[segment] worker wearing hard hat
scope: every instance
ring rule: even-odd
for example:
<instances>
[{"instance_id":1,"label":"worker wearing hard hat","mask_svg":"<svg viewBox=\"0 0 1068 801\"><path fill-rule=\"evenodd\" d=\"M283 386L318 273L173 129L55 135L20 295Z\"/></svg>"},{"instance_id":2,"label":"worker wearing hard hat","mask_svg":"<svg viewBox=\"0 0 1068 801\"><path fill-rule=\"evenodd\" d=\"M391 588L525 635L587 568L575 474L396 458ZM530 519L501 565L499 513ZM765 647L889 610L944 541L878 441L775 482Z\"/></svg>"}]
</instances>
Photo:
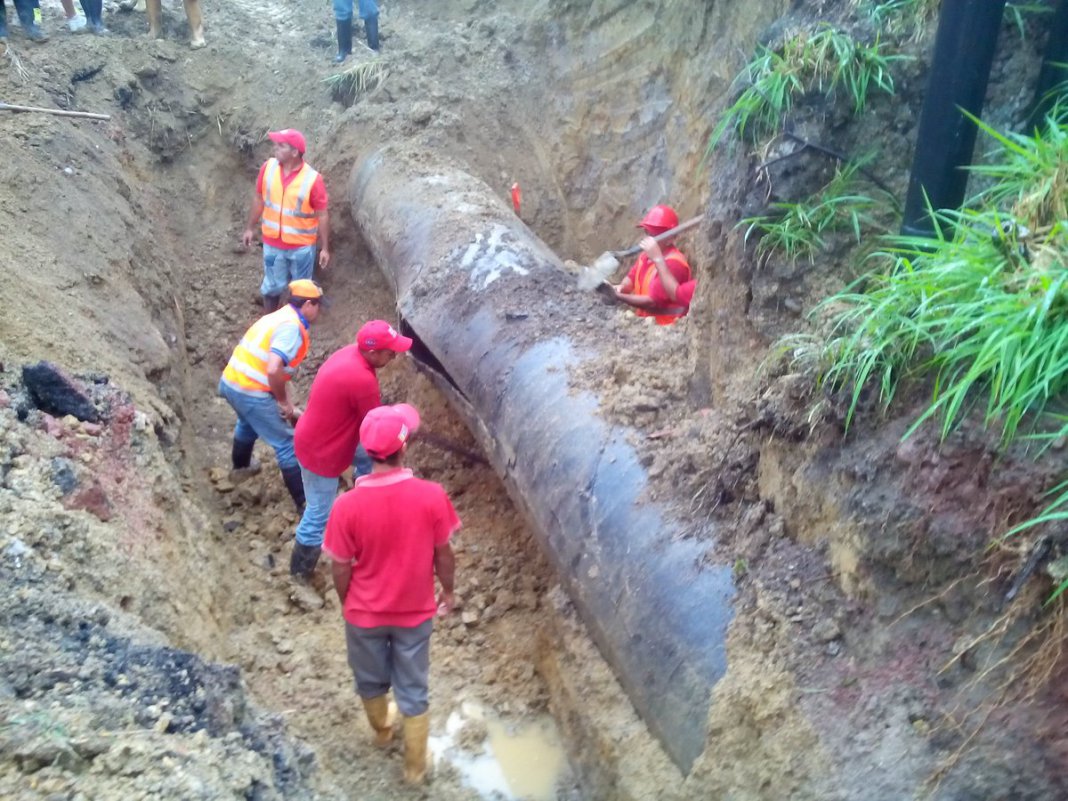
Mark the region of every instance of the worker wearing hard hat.
<instances>
[{"instance_id":1,"label":"worker wearing hard hat","mask_svg":"<svg viewBox=\"0 0 1068 801\"><path fill-rule=\"evenodd\" d=\"M328 196L322 176L304 161L306 142L302 132L292 129L268 132L268 136L274 144L272 157L261 166L253 194L252 206L242 241L245 247L252 247L256 222L260 223L263 246L264 277L261 286L264 310L270 312L278 308L281 295L289 281L312 278L314 272L316 245L320 243L318 266L326 270L330 262Z\"/></svg>"},{"instance_id":2,"label":"worker wearing hard hat","mask_svg":"<svg viewBox=\"0 0 1068 801\"><path fill-rule=\"evenodd\" d=\"M661 245L652 238L678 226L678 217L672 206L658 205L652 208L638 224L648 235L641 243L643 252L622 282L613 288L616 299L634 308L637 315L644 317L653 317L658 325L668 325L673 323L687 312L678 302L664 302L666 298L658 271L658 262L663 262L663 269L670 273L679 285L691 282L691 271L685 256L675 247L673 238L665 239Z\"/></svg>"},{"instance_id":3,"label":"worker wearing hard hat","mask_svg":"<svg viewBox=\"0 0 1068 801\"><path fill-rule=\"evenodd\" d=\"M322 290L314 281L303 279L289 283L290 299L282 308L262 317L250 327L234 350L220 380L219 392L235 411L238 418L233 437L232 462L234 470L252 470L252 455L255 441L261 437L273 448L286 487L299 511L303 509L305 499L300 467L294 452L293 426L300 414L290 395L289 384L296 369L306 357L310 344L309 327L317 319L323 296Z\"/></svg>"},{"instance_id":4,"label":"worker wearing hard hat","mask_svg":"<svg viewBox=\"0 0 1068 801\"><path fill-rule=\"evenodd\" d=\"M357 479L355 487L337 500L331 512L322 549L331 559L334 584L343 609L349 663L377 744L386 747L392 739L394 726L387 694L392 687L397 708L404 717L404 780L417 785L426 778L429 723L429 645L435 614L447 614L454 605L455 558L449 540L461 523L443 487L416 477L403 463L408 441L419 425L418 411L407 404L377 407L366 414L360 427L360 442L374 461L372 474ZM435 598L435 575L441 586L441 593Z\"/></svg>"}]
</instances>

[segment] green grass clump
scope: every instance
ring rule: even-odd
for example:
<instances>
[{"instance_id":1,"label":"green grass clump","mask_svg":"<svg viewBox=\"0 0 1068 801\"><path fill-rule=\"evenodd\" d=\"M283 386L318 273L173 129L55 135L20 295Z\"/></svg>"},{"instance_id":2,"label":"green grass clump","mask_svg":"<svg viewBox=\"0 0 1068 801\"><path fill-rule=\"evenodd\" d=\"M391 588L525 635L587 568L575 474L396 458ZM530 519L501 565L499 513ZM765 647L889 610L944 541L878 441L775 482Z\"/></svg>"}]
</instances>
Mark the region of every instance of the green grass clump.
<instances>
[{"instance_id":1,"label":"green grass clump","mask_svg":"<svg viewBox=\"0 0 1068 801\"><path fill-rule=\"evenodd\" d=\"M856 6L868 15L874 25L880 30L895 36L907 34L914 38L919 38L925 30L935 21L941 4L941 0L856 0Z\"/></svg>"},{"instance_id":2,"label":"green grass clump","mask_svg":"<svg viewBox=\"0 0 1068 801\"><path fill-rule=\"evenodd\" d=\"M941 417L941 436L946 436L971 406L985 397L985 423L1001 423L1003 440L1012 441L1025 414L1039 411L1068 387L1068 272L1061 263L1038 269L1028 257L1030 245L1020 240L1024 229L994 211L941 214L938 224L944 233L936 239L896 237L891 251L884 255L889 267L867 275L853 288L824 301L823 310L832 313L833 329L820 355L826 366L821 380L835 388L852 387L848 418L852 416L865 388L875 384L882 405L890 404L902 380L934 374L933 399L908 433L932 417ZM1037 252L1068 252L1068 223L1057 223L1036 244Z\"/></svg>"},{"instance_id":3,"label":"green grass clump","mask_svg":"<svg viewBox=\"0 0 1068 801\"><path fill-rule=\"evenodd\" d=\"M909 34L912 39L919 39L927 29L933 31L937 16L941 6L941 0L855 0L855 5L868 16L878 29L894 36ZM1053 12L1050 7L1041 3L1009 2L1005 6L1005 17L1015 25L1021 38L1025 38L1025 16L1032 14L1047 14Z\"/></svg>"},{"instance_id":4,"label":"green grass clump","mask_svg":"<svg viewBox=\"0 0 1068 801\"><path fill-rule=\"evenodd\" d=\"M846 422L849 426L862 399L871 391L885 408L906 382L934 377L932 398L905 436L930 419L939 419L943 438L972 410L981 410L985 424L998 428L1004 445L1019 439L1047 441L1068 435L1068 417L1048 412L1061 409L1068 390L1068 128L1062 107L1055 107L1033 136L1000 133L975 120L996 144L990 163L971 168L992 182L962 211L937 213L934 239L896 236L878 257L882 265L816 308L828 327L825 336L794 336L781 343L797 360L815 362L823 386L850 394ZM1068 481L1051 490L1052 500L1042 512L1008 532L1008 537L1039 525L1068 522L1068 485ZM1068 591L1068 579L1059 582L1054 597Z\"/></svg>"},{"instance_id":5,"label":"green grass clump","mask_svg":"<svg viewBox=\"0 0 1068 801\"><path fill-rule=\"evenodd\" d=\"M888 405L902 380L932 373L935 377L933 400L914 427L934 416L941 416L944 437L972 404L985 397L985 421L1000 424L1005 442L1013 439L1025 414L1041 411L1068 386L1068 127L1058 122L1058 109L1036 135L1002 134L976 121L997 143L991 162L971 169L995 181L964 211L938 213L935 238L894 237L880 257L882 266L817 308L829 321L830 333L826 338L795 341L803 354L818 359L823 382L835 388L851 387L850 420L866 387L878 385L881 402Z\"/></svg>"},{"instance_id":6,"label":"green grass clump","mask_svg":"<svg viewBox=\"0 0 1068 801\"><path fill-rule=\"evenodd\" d=\"M825 187L805 201L793 203L779 202L770 204L771 214L745 218L739 222L738 227L747 226L745 237L747 243L752 235L759 235L756 252L762 263L773 252L780 253L791 261L804 257L813 262L816 255L826 247L825 236L830 232L850 231L859 245L862 240L862 232L869 232L877 225L870 213L879 203L876 199L857 190L857 172L860 165L853 163L838 169L834 177Z\"/></svg>"},{"instance_id":7,"label":"green grass clump","mask_svg":"<svg viewBox=\"0 0 1068 801\"><path fill-rule=\"evenodd\" d=\"M855 115L863 111L873 88L893 95L893 82L889 65L903 56L887 54L878 38L873 44L863 44L844 32L825 25L814 32L802 31L792 36L777 50L762 48L736 79L734 84L746 86L737 99L724 113L709 139L708 152L712 151L730 134L756 142L780 129L783 116L789 112L798 96L810 92L833 94L840 90L847 94Z\"/></svg>"}]
</instances>

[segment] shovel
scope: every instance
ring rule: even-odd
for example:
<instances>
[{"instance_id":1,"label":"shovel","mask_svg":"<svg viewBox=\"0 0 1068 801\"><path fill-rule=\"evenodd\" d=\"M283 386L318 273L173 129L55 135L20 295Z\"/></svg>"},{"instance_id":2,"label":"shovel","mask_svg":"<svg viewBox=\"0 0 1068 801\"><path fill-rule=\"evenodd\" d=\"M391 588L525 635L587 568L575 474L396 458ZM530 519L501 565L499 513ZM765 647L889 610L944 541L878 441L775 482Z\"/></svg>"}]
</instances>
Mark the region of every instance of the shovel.
<instances>
[{"instance_id":1,"label":"shovel","mask_svg":"<svg viewBox=\"0 0 1068 801\"><path fill-rule=\"evenodd\" d=\"M629 258L641 253L641 249L638 245L621 251L607 251L601 254L592 265L581 267L578 274L577 282L580 289L586 291L593 290L605 283L607 278L616 272L620 265L620 259ZM698 216L684 222L679 225L653 237L658 242L694 227L701 221L702 217Z\"/></svg>"}]
</instances>

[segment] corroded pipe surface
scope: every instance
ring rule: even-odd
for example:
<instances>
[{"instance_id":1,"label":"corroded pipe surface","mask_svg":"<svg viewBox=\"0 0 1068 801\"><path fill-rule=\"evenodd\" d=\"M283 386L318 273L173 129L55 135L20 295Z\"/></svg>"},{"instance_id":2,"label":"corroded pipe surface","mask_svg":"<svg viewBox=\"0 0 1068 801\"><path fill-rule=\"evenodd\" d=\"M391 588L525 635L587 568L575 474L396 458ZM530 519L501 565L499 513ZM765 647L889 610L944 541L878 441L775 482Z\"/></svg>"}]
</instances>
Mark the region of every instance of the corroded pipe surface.
<instances>
[{"instance_id":1,"label":"corroded pipe surface","mask_svg":"<svg viewBox=\"0 0 1068 801\"><path fill-rule=\"evenodd\" d=\"M416 354L466 420L546 550L581 617L640 714L679 767L687 772L704 747L711 689L726 670L725 642L733 592L729 567L700 565L709 544L682 539L681 527L660 505L646 501L649 479L627 437L627 429L609 424L598 413L599 397L569 384L568 368L598 355L597 325L582 321L591 309L591 296L575 292L573 278L554 255L482 181L454 168L386 148L365 158L353 169L349 195L354 216L377 261L394 286L402 322L420 341Z\"/></svg>"}]
</instances>

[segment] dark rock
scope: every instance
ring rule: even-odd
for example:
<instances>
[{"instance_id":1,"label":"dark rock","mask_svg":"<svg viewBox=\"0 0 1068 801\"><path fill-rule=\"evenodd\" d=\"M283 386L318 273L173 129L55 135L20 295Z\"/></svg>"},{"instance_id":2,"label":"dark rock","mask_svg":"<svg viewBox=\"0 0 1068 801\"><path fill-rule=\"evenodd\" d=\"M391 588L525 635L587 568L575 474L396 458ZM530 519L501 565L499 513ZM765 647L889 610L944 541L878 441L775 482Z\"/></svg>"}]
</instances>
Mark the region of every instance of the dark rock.
<instances>
[{"instance_id":1,"label":"dark rock","mask_svg":"<svg viewBox=\"0 0 1068 801\"><path fill-rule=\"evenodd\" d=\"M35 405L40 409L58 417L70 414L82 421L100 422L101 418L85 390L56 366L48 362L43 361L33 365L23 366L23 380Z\"/></svg>"},{"instance_id":2,"label":"dark rock","mask_svg":"<svg viewBox=\"0 0 1068 801\"><path fill-rule=\"evenodd\" d=\"M70 460L62 457L56 457L51 460L52 476L52 481L60 490L64 495L68 495L76 489L78 485L78 481L74 470L75 466Z\"/></svg>"}]
</instances>

